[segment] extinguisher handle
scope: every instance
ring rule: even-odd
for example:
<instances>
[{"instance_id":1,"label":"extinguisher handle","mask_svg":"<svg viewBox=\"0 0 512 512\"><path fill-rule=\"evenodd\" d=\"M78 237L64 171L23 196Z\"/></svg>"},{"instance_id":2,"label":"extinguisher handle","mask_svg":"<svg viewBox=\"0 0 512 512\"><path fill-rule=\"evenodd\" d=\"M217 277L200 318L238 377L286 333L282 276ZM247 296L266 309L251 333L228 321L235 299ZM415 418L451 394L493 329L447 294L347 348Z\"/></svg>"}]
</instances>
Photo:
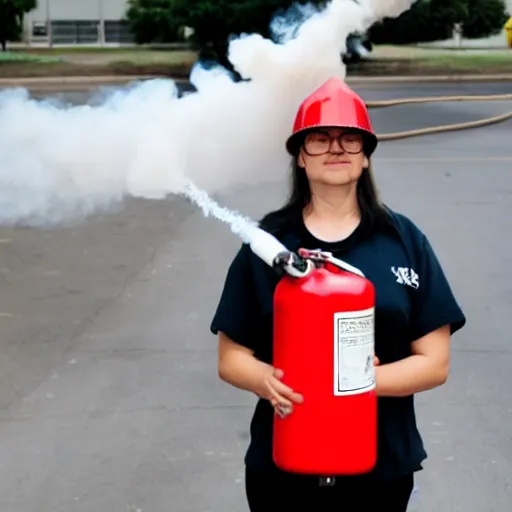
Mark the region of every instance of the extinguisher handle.
<instances>
[{"instance_id":1,"label":"extinguisher handle","mask_svg":"<svg viewBox=\"0 0 512 512\"><path fill-rule=\"evenodd\" d=\"M344 270L355 274L361 277L365 277L363 272L359 269L353 266L338 258L335 258L331 252L317 250L299 249L299 253L302 257L316 262L323 263L327 262L332 264Z\"/></svg>"},{"instance_id":2,"label":"extinguisher handle","mask_svg":"<svg viewBox=\"0 0 512 512\"><path fill-rule=\"evenodd\" d=\"M364 278L365 276L363 272L359 269L339 259L332 256L327 259L328 262L337 266L349 272L359 275L359 276Z\"/></svg>"}]
</instances>

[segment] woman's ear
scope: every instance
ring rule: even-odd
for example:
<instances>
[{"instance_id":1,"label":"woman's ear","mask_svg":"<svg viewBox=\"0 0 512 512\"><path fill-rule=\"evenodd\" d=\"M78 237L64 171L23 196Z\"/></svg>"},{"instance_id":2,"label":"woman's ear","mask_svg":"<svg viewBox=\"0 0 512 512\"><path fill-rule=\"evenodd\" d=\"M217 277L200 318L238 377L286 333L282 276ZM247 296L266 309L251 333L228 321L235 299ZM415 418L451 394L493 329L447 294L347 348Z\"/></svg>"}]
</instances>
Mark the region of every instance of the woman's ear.
<instances>
[{"instance_id":1,"label":"woman's ear","mask_svg":"<svg viewBox=\"0 0 512 512\"><path fill-rule=\"evenodd\" d=\"M300 150L298 156L297 160L297 164L299 167L304 169L305 167L305 163L303 155L302 150Z\"/></svg>"},{"instance_id":2,"label":"woman's ear","mask_svg":"<svg viewBox=\"0 0 512 512\"><path fill-rule=\"evenodd\" d=\"M369 168L370 165L368 157L365 157L363 164L363 166L365 169Z\"/></svg>"}]
</instances>

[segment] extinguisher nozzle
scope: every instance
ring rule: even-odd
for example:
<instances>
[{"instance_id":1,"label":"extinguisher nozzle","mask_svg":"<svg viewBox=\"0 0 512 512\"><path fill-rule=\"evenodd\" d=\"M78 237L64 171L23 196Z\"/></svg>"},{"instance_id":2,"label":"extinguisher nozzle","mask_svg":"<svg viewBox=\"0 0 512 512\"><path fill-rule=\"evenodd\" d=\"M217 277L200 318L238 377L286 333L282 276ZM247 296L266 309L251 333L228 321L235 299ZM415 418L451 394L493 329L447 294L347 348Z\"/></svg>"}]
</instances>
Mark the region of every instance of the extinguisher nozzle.
<instances>
[{"instance_id":1,"label":"extinguisher nozzle","mask_svg":"<svg viewBox=\"0 0 512 512\"><path fill-rule=\"evenodd\" d=\"M273 267L278 273L291 275L293 277L305 277L312 270L313 266L312 262L303 258L297 254L290 251L285 251L278 254L274 260Z\"/></svg>"}]
</instances>

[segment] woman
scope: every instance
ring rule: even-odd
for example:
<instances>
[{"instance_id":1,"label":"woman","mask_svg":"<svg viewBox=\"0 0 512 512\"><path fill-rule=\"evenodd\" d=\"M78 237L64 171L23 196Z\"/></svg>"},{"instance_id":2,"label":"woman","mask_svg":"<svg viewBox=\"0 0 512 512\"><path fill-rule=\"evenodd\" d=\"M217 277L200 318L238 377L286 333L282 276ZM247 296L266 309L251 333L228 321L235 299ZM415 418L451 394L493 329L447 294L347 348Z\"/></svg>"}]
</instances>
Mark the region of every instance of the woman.
<instances>
[{"instance_id":1,"label":"woman","mask_svg":"<svg viewBox=\"0 0 512 512\"><path fill-rule=\"evenodd\" d=\"M246 456L246 493L250 510L254 512L305 510L373 511L378 509L393 512L406 512L415 476L426 456L415 418L414 394L443 385L449 374L451 335L465 325L465 317L453 295L449 284L427 238L412 221L380 203L372 175L370 158L378 145L364 101L338 79L333 77L303 102L297 115L293 133L287 142L287 148L293 158L292 193L288 204L279 211L268 214L259 224L293 251L303 248L324 250L360 269L373 284L376 291L375 329L376 387L378 398L378 460L376 468L369 474L336 478L327 485L326 480L314 475L301 476L283 472L272 461L272 416L292 414L294 405L301 403L300 389L290 389L281 370L272 366L272 298L279 276L243 244L230 267L211 329L219 338L219 375L226 383L255 394L259 399L251 424L251 441Z\"/></svg>"}]
</instances>

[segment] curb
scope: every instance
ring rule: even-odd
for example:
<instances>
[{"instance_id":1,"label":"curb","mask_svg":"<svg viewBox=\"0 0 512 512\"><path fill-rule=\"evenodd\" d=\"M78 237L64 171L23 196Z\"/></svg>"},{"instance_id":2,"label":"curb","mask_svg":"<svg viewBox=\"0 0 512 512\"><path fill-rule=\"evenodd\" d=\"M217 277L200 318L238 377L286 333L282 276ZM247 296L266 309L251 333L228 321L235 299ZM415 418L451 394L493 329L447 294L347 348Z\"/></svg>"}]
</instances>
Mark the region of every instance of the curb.
<instances>
[{"instance_id":1,"label":"curb","mask_svg":"<svg viewBox=\"0 0 512 512\"><path fill-rule=\"evenodd\" d=\"M25 84L29 85L33 84L38 85L44 85L84 83L112 83L145 79L163 78L158 76L148 75L99 75L97 76L52 76L38 77L0 78L0 85L8 85Z\"/></svg>"},{"instance_id":2,"label":"curb","mask_svg":"<svg viewBox=\"0 0 512 512\"><path fill-rule=\"evenodd\" d=\"M66 90L73 89L82 90L90 87L97 86L120 85L142 80L148 80L162 78L162 77L147 75L121 75L119 76L62 76L46 77L6 78L0 79L0 88L20 88L43 90ZM175 79L176 82L187 82L183 79Z\"/></svg>"},{"instance_id":3,"label":"curb","mask_svg":"<svg viewBox=\"0 0 512 512\"><path fill-rule=\"evenodd\" d=\"M6 78L0 79L0 88L14 88L19 87L37 89L61 89L77 88L81 89L93 86L100 86L122 84L143 80L165 79L172 80L178 83L187 83L188 79L146 75L130 75L126 76L68 76L16 78ZM367 83L380 84L406 83L449 82L512 82L512 74L471 75L467 74L454 74L450 75L411 75L389 76L369 76L359 75L346 77L346 82L356 84Z\"/></svg>"},{"instance_id":4,"label":"curb","mask_svg":"<svg viewBox=\"0 0 512 512\"><path fill-rule=\"evenodd\" d=\"M450 75L412 75L390 76L370 76L366 77L362 75L354 76L349 76L345 79L347 83L362 83L366 82L381 83L430 83L437 82L441 83L460 82L508 82L512 81L512 74L495 74L485 75L454 74Z\"/></svg>"}]
</instances>

